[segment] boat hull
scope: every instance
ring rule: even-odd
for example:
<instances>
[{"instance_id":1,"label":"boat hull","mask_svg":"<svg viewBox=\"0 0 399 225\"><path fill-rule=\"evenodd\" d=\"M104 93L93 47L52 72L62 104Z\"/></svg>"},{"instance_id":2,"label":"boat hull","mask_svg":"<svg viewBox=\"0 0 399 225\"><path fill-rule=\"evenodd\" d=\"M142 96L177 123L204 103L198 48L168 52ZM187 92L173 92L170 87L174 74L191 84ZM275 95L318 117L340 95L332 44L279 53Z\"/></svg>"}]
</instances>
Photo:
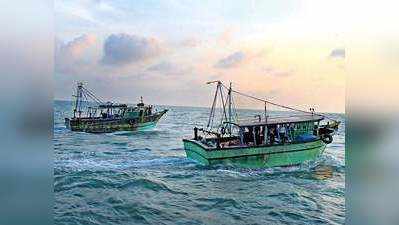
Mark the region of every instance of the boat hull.
<instances>
[{"instance_id":1,"label":"boat hull","mask_svg":"<svg viewBox=\"0 0 399 225\"><path fill-rule=\"evenodd\" d=\"M266 146L242 147L236 147L217 149L213 148L213 149L208 148L198 141L185 139L183 142L187 157L203 165L224 164L250 168L265 168L283 166L289 166L301 164L305 162L316 160L323 152L326 146L326 145L323 141L319 140L303 143L297 143L280 145Z\"/></svg>"},{"instance_id":2,"label":"boat hull","mask_svg":"<svg viewBox=\"0 0 399 225\"><path fill-rule=\"evenodd\" d=\"M105 133L118 132L141 131L148 130L154 128L159 120L168 110L163 110L165 111L160 112L149 117L145 117L140 121L121 118L113 119L102 119L98 118L94 119L86 118L78 118L72 119L66 118L65 123L66 127L72 131L75 131L91 133Z\"/></svg>"}]
</instances>

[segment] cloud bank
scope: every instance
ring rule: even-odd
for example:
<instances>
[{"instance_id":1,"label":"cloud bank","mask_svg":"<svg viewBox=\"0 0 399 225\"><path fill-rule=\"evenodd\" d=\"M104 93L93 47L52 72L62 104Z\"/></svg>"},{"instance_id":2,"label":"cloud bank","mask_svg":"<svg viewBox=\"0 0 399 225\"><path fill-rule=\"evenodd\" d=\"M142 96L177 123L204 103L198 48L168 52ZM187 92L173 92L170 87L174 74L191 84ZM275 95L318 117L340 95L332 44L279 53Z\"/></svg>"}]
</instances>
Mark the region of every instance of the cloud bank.
<instances>
[{"instance_id":1,"label":"cloud bank","mask_svg":"<svg viewBox=\"0 0 399 225\"><path fill-rule=\"evenodd\" d=\"M160 55L162 51L160 45L156 39L150 38L140 37L135 35L131 35L122 33L120 34L112 34L105 40L103 48L103 57L100 62L105 65L124 65L139 62L150 58L155 57Z\"/></svg>"},{"instance_id":2,"label":"cloud bank","mask_svg":"<svg viewBox=\"0 0 399 225\"><path fill-rule=\"evenodd\" d=\"M55 55L55 68L56 72L65 73L74 73L77 66L85 63L85 59L83 57L85 52L96 43L96 36L90 35L85 34L78 37L69 42L65 43L58 40L56 40Z\"/></svg>"},{"instance_id":3,"label":"cloud bank","mask_svg":"<svg viewBox=\"0 0 399 225\"><path fill-rule=\"evenodd\" d=\"M154 72L166 75L187 75L192 73L192 67L188 66L184 66L175 64L170 62L165 61L151 66L147 68L147 71Z\"/></svg>"}]
</instances>

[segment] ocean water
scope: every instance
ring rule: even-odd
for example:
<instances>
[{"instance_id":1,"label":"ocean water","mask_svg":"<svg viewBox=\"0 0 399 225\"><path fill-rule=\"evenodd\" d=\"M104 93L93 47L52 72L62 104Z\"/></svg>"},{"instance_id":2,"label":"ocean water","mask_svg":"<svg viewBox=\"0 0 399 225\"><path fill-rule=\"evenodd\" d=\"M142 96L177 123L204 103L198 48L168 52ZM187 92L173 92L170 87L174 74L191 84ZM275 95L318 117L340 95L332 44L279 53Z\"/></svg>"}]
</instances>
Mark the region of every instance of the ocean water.
<instances>
[{"instance_id":1,"label":"ocean water","mask_svg":"<svg viewBox=\"0 0 399 225\"><path fill-rule=\"evenodd\" d=\"M186 107L157 107L170 109L166 116L160 120L158 126L154 130L121 134L91 134L68 131L64 125L64 117L71 116L71 102L63 101L54 101L54 193L55 197L54 214L54 224L225 224L345 224L345 126L344 115L336 114L329 115L343 121L332 144L328 145L325 152L317 161L299 166L267 169L244 169L219 165L209 167L201 166L186 158L181 139L192 135L192 128L197 125L202 125L207 119L209 109Z\"/></svg>"}]
</instances>

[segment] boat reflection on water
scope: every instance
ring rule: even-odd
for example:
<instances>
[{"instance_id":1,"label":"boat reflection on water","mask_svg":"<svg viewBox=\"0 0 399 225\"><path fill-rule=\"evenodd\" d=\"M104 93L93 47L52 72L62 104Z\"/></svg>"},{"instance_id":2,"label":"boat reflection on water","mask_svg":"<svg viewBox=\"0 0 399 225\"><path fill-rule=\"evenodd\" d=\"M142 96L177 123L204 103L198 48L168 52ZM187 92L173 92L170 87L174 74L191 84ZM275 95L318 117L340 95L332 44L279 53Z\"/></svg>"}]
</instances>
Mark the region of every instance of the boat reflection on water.
<instances>
[{"instance_id":1,"label":"boat reflection on water","mask_svg":"<svg viewBox=\"0 0 399 225\"><path fill-rule=\"evenodd\" d=\"M320 165L318 166L317 166L311 170L312 178L319 180L323 180L332 178L333 176L333 168L330 166L324 165Z\"/></svg>"}]
</instances>

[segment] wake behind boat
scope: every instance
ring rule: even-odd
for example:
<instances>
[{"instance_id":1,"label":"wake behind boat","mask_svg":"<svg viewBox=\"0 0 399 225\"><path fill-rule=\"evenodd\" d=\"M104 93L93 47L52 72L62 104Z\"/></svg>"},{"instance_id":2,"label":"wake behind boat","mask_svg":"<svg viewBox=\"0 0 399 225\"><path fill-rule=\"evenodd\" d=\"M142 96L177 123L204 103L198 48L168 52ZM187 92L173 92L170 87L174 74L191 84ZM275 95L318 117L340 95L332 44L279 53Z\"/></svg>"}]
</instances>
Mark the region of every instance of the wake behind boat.
<instances>
[{"instance_id":1,"label":"wake behind boat","mask_svg":"<svg viewBox=\"0 0 399 225\"><path fill-rule=\"evenodd\" d=\"M158 121L168 110L156 111L154 113L153 105L144 105L142 97L140 103L134 106L129 106L126 104L119 104L108 102L104 102L97 97L90 91L83 86L83 83L78 83L77 88L72 118L65 118L65 126L72 131L78 131L92 133L107 133L119 131L135 131L149 129L155 127Z\"/></svg>"},{"instance_id":2,"label":"wake behind boat","mask_svg":"<svg viewBox=\"0 0 399 225\"><path fill-rule=\"evenodd\" d=\"M332 119L332 123L322 124L320 123L328 117L315 113L313 108L310 112L295 109L242 93L232 89L231 86L227 87L219 81L207 82L209 83L217 83L216 91L208 121L207 126L203 128L194 127L194 137L190 139L183 139L184 147L187 157L196 161L203 165L218 164L230 164L252 168L283 166L297 165L309 161L313 161L322 154L327 144L332 142L332 135L341 123ZM264 115L255 115L249 119L239 119L238 117L233 98L233 93L260 102L264 105ZM293 111L297 114L287 114L271 116L267 109L270 105L282 108L287 111ZM215 126L214 124L217 107L217 99L220 98L221 122Z\"/></svg>"}]
</instances>

